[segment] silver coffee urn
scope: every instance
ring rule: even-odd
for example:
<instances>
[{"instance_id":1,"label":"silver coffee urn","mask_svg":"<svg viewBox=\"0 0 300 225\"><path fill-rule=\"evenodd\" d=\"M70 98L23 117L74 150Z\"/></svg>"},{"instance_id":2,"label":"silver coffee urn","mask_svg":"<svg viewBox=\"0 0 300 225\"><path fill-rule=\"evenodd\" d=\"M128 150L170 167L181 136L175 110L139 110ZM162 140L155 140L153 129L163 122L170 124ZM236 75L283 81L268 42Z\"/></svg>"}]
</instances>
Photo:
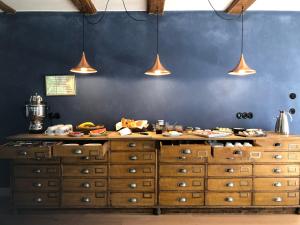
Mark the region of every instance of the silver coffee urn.
<instances>
[{"instance_id":1,"label":"silver coffee urn","mask_svg":"<svg viewBox=\"0 0 300 225\"><path fill-rule=\"evenodd\" d=\"M46 117L47 106L46 105L43 101L43 98L39 95L36 93L35 95L31 96L28 104L26 104L26 116L29 120L30 123L29 128L29 132L32 133L42 133L44 129L43 125L45 117Z\"/></svg>"}]
</instances>

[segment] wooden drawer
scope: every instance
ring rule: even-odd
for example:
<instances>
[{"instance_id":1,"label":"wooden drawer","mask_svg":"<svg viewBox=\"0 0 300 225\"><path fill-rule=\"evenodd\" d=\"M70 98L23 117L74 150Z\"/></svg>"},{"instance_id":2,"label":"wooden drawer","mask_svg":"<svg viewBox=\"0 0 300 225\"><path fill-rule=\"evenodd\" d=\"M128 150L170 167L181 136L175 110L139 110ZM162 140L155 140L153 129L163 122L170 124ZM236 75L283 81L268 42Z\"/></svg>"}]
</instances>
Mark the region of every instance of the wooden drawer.
<instances>
[{"instance_id":1,"label":"wooden drawer","mask_svg":"<svg viewBox=\"0 0 300 225\"><path fill-rule=\"evenodd\" d=\"M160 172L160 176L181 177L201 177L205 175L205 166L203 165L160 165L159 170Z\"/></svg>"},{"instance_id":2,"label":"wooden drawer","mask_svg":"<svg viewBox=\"0 0 300 225\"><path fill-rule=\"evenodd\" d=\"M252 176L252 165L208 165L208 176L217 177L243 177Z\"/></svg>"},{"instance_id":3,"label":"wooden drawer","mask_svg":"<svg viewBox=\"0 0 300 225\"><path fill-rule=\"evenodd\" d=\"M292 191L299 190L299 178L255 178L254 181L254 189L257 191Z\"/></svg>"},{"instance_id":4,"label":"wooden drawer","mask_svg":"<svg viewBox=\"0 0 300 225\"><path fill-rule=\"evenodd\" d=\"M111 179L110 182L110 189L111 191L124 192L132 192L130 191L139 192L154 192L155 190L155 180L153 179Z\"/></svg>"},{"instance_id":5,"label":"wooden drawer","mask_svg":"<svg viewBox=\"0 0 300 225\"><path fill-rule=\"evenodd\" d=\"M211 153L211 147L208 145L194 144L196 145L163 145L161 146L160 157L160 162L167 162L186 163L202 163L207 161L208 157L210 157Z\"/></svg>"},{"instance_id":6,"label":"wooden drawer","mask_svg":"<svg viewBox=\"0 0 300 225\"><path fill-rule=\"evenodd\" d=\"M249 192L240 192L224 193L208 192L206 195L206 205L211 206L250 206L251 204L251 193Z\"/></svg>"},{"instance_id":7,"label":"wooden drawer","mask_svg":"<svg viewBox=\"0 0 300 225\"><path fill-rule=\"evenodd\" d=\"M14 205L18 208L36 208L34 207L43 208L41 207L50 208L55 208L59 207L59 193L55 192L45 193L27 193L15 192L14 195Z\"/></svg>"},{"instance_id":8,"label":"wooden drawer","mask_svg":"<svg viewBox=\"0 0 300 225\"><path fill-rule=\"evenodd\" d=\"M299 166L297 165L255 165L254 168L254 175L257 176L280 176L299 176Z\"/></svg>"},{"instance_id":9,"label":"wooden drawer","mask_svg":"<svg viewBox=\"0 0 300 225\"><path fill-rule=\"evenodd\" d=\"M200 206L204 205L204 193L200 192L160 192L159 195L159 204L162 206L176 207L189 206Z\"/></svg>"},{"instance_id":10,"label":"wooden drawer","mask_svg":"<svg viewBox=\"0 0 300 225\"><path fill-rule=\"evenodd\" d=\"M252 189L252 179L250 178L245 178L239 179L236 178L232 179L208 179L208 190L211 191L251 191Z\"/></svg>"},{"instance_id":11,"label":"wooden drawer","mask_svg":"<svg viewBox=\"0 0 300 225\"><path fill-rule=\"evenodd\" d=\"M299 205L299 192L281 192L277 193L271 192L273 193L254 193L254 205L261 206L290 206Z\"/></svg>"},{"instance_id":12,"label":"wooden drawer","mask_svg":"<svg viewBox=\"0 0 300 225\"><path fill-rule=\"evenodd\" d=\"M138 206L139 207L149 207L154 206L156 202L155 199L155 194L153 193L111 193L111 203L112 207L134 207L134 208Z\"/></svg>"},{"instance_id":13,"label":"wooden drawer","mask_svg":"<svg viewBox=\"0 0 300 225\"><path fill-rule=\"evenodd\" d=\"M88 165L81 165L75 166L67 165L63 165L63 169L62 173L64 177L68 177L66 176L73 177L103 177L107 176L107 165L92 165L94 166Z\"/></svg>"},{"instance_id":14,"label":"wooden drawer","mask_svg":"<svg viewBox=\"0 0 300 225\"><path fill-rule=\"evenodd\" d=\"M35 159L18 159L14 160L14 164L60 164L60 158L46 158L48 159L44 158L46 159L41 158L37 158Z\"/></svg>"},{"instance_id":15,"label":"wooden drawer","mask_svg":"<svg viewBox=\"0 0 300 225\"><path fill-rule=\"evenodd\" d=\"M16 165L18 166L14 166L14 173L15 177L47 177L45 178L52 177L56 177L60 176L60 170L59 166L53 165L38 165L32 166L22 165Z\"/></svg>"},{"instance_id":16,"label":"wooden drawer","mask_svg":"<svg viewBox=\"0 0 300 225\"><path fill-rule=\"evenodd\" d=\"M153 141L137 141L131 140L133 141L111 141L111 150L126 151L138 150L141 151L154 151L155 149L155 142Z\"/></svg>"},{"instance_id":17,"label":"wooden drawer","mask_svg":"<svg viewBox=\"0 0 300 225\"><path fill-rule=\"evenodd\" d=\"M63 144L61 143L54 146L53 147L53 156L58 157L75 157L94 156L101 156L103 157L106 153L108 149L108 144L107 141L104 145L100 144L87 144L83 145L75 144Z\"/></svg>"},{"instance_id":18,"label":"wooden drawer","mask_svg":"<svg viewBox=\"0 0 300 225\"><path fill-rule=\"evenodd\" d=\"M155 163L156 159L155 154L155 152L112 152L110 156L110 159L111 163L124 163L129 164L134 163L132 164L139 163Z\"/></svg>"},{"instance_id":19,"label":"wooden drawer","mask_svg":"<svg viewBox=\"0 0 300 225\"><path fill-rule=\"evenodd\" d=\"M77 191L85 192L98 191L96 192L102 191L106 191L107 189L107 180L105 179L71 179L67 178L63 180L63 190L66 191Z\"/></svg>"},{"instance_id":20,"label":"wooden drawer","mask_svg":"<svg viewBox=\"0 0 300 225\"><path fill-rule=\"evenodd\" d=\"M107 197L106 193L99 192L95 193L65 193L65 191L62 195L62 206L66 208L70 208L74 207L74 208L78 207L82 208L85 207L89 208L103 207L107 206Z\"/></svg>"},{"instance_id":21,"label":"wooden drawer","mask_svg":"<svg viewBox=\"0 0 300 225\"><path fill-rule=\"evenodd\" d=\"M160 190L164 190L184 191L200 191L204 190L204 179L202 178L160 178L159 183Z\"/></svg>"},{"instance_id":22,"label":"wooden drawer","mask_svg":"<svg viewBox=\"0 0 300 225\"><path fill-rule=\"evenodd\" d=\"M104 156L91 156L73 157L63 157L62 159L62 163L67 164L95 164L105 162L107 162L107 154Z\"/></svg>"},{"instance_id":23,"label":"wooden drawer","mask_svg":"<svg viewBox=\"0 0 300 225\"><path fill-rule=\"evenodd\" d=\"M60 183L59 179L42 179L20 178L16 178L14 181L14 190L17 191L58 191L60 188Z\"/></svg>"},{"instance_id":24,"label":"wooden drawer","mask_svg":"<svg viewBox=\"0 0 300 225\"><path fill-rule=\"evenodd\" d=\"M293 151L283 152L278 151L276 152L270 152L264 151L266 152L262 152L262 157L255 160L257 162L270 162L277 163L284 162L282 163L291 162L300 162L300 151L298 152L291 152Z\"/></svg>"},{"instance_id":25,"label":"wooden drawer","mask_svg":"<svg viewBox=\"0 0 300 225\"><path fill-rule=\"evenodd\" d=\"M270 148L268 149L280 150L284 150L299 151L300 149L300 140L293 140L286 138L266 138L262 139L258 139L256 140L256 144L266 147Z\"/></svg>"},{"instance_id":26,"label":"wooden drawer","mask_svg":"<svg viewBox=\"0 0 300 225\"><path fill-rule=\"evenodd\" d=\"M110 168L110 176L113 177L119 177L123 178L128 177L154 177L155 175L155 166L153 165L112 165Z\"/></svg>"}]
</instances>

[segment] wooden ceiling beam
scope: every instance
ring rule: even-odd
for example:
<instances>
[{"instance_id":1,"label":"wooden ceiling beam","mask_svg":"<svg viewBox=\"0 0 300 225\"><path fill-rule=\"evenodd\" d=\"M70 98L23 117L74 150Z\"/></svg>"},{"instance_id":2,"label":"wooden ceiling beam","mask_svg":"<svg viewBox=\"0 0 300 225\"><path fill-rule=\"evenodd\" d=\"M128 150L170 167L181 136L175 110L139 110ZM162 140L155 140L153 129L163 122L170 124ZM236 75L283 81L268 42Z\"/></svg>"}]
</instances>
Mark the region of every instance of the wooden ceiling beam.
<instances>
[{"instance_id":1,"label":"wooden ceiling beam","mask_svg":"<svg viewBox=\"0 0 300 225\"><path fill-rule=\"evenodd\" d=\"M4 12L10 14L15 14L16 12L16 10L9 6L5 3L2 1L0 1L0 9Z\"/></svg>"},{"instance_id":2,"label":"wooden ceiling beam","mask_svg":"<svg viewBox=\"0 0 300 225\"><path fill-rule=\"evenodd\" d=\"M150 14L157 14L157 13L162 15L164 11L165 0L147 0L147 12Z\"/></svg>"},{"instance_id":3,"label":"wooden ceiling beam","mask_svg":"<svg viewBox=\"0 0 300 225\"><path fill-rule=\"evenodd\" d=\"M71 0L76 7L81 13L92 14L96 14L97 12L97 10L93 2L91 1L93 0Z\"/></svg>"},{"instance_id":4,"label":"wooden ceiling beam","mask_svg":"<svg viewBox=\"0 0 300 225\"><path fill-rule=\"evenodd\" d=\"M226 13L231 14L239 14L243 11L242 10L243 7L245 12L256 0L233 0L232 2L225 11Z\"/></svg>"}]
</instances>

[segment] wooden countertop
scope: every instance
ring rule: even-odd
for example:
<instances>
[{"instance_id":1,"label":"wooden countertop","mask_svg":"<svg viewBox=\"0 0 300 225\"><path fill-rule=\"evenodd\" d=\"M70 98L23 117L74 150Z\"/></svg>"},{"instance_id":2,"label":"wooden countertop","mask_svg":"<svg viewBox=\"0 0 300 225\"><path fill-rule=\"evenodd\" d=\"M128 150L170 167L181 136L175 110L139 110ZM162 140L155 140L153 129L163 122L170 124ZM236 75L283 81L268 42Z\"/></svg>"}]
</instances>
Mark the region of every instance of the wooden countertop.
<instances>
[{"instance_id":1,"label":"wooden countertop","mask_svg":"<svg viewBox=\"0 0 300 225\"><path fill-rule=\"evenodd\" d=\"M160 141L167 140L249 140L266 139L275 138L280 139L284 138L293 139L299 139L300 135L288 135L290 136L276 134L272 132L268 132L266 137L244 137L232 135L230 136L219 138L210 138L200 137L195 135L189 134L183 134L182 136L174 137L165 137L159 134L155 134L154 132L149 132L148 131L149 135L142 135L138 133L134 133L130 135L126 136L120 136L118 132L108 132L108 135L104 136L96 137L90 137L89 135L85 135L81 137L71 137L66 135L58 136L51 136L43 134L20 134L8 137L8 140L32 140L55 141L90 141L113 140L156 140Z\"/></svg>"}]
</instances>

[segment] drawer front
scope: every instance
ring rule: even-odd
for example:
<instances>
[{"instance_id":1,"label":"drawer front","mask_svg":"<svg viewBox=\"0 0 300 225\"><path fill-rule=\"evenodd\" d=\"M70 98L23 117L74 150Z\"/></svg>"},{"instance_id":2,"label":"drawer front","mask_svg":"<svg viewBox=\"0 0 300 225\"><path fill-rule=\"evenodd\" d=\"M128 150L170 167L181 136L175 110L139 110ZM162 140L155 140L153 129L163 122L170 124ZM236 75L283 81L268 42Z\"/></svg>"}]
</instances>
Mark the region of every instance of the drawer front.
<instances>
[{"instance_id":1,"label":"drawer front","mask_svg":"<svg viewBox=\"0 0 300 225\"><path fill-rule=\"evenodd\" d=\"M256 159L256 162L270 162L276 163L285 162L283 163L290 162L300 162L300 151L298 152L294 152L290 151L288 152L262 152L262 157L258 159Z\"/></svg>"},{"instance_id":2,"label":"drawer front","mask_svg":"<svg viewBox=\"0 0 300 225\"><path fill-rule=\"evenodd\" d=\"M70 145L58 144L53 147L53 156L58 157L75 157L94 156L104 156L104 149L102 144L92 145L86 146L88 145Z\"/></svg>"},{"instance_id":3,"label":"drawer front","mask_svg":"<svg viewBox=\"0 0 300 225\"><path fill-rule=\"evenodd\" d=\"M180 177L186 177L184 176L191 177L201 177L205 175L205 166L203 165L160 165L159 169L160 173L160 176Z\"/></svg>"},{"instance_id":4,"label":"drawer front","mask_svg":"<svg viewBox=\"0 0 300 225\"><path fill-rule=\"evenodd\" d=\"M50 166L39 165L31 166L21 165L23 166L19 165L14 167L14 173L15 177L47 177L45 178L52 177L58 177L60 174L60 170L59 166L49 165Z\"/></svg>"},{"instance_id":5,"label":"drawer front","mask_svg":"<svg viewBox=\"0 0 300 225\"><path fill-rule=\"evenodd\" d=\"M14 190L17 191L58 191L60 188L60 183L59 179L37 179L25 178L27 179L21 178L16 178L14 181Z\"/></svg>"},{"instance_id":6,"label":"drawer front","mask_svg":"<svg viewBox=\"0 0 300 225\"><path fill-rule=\"evenodd\" d=\"M236 179L208 179L208 190L211 191L251 191L252 189L252 179L245 179L247 178L238 179L234 178Z\"/></svg>"},{"instance_id":7,"label":"drawer front","mask_svg":"<svg viewBox=\"0 0 300 225\"><path fill-rule=\"evenodd\" d=\"M187 163L197 163L206 162L210 156L211 155L211 151L210 146L206 145L184 145L172 146L164 145L161 147L160 156L160 161L162 162L166 162Z\"/></svg>"},{"instance_id":8,"label":"drawer front","mask_svg":"<svg viewBox=\"0 0 300 225\"><path fill-rule=\"evenodd\" d=\"M75 166L63 165L63 170L62 172L63 176L76 177L103 177L107 176L107 166L105 165L90 166L90 165Z\"/></svg>"},{"instance_id":9,"label":"drawer front","mask_svg":"<svg viewBox=\"0 0 300 225\"><path fill-rule=\"evenodd\" d=\"M62 158L62 162L66 164L95 164L105 162L107 162L107 154L104 156L91 156L73 157L64 157Z\"/></svg>"},{"instance_id":10,"label":"drawer front","mask_svg":"<svg viewBox=\"0 0 300 225\"><path fill-rule=\"evenodd\" d=\"M251 193L249 192L245 192L237 193L239 192L228 193L224 193L208 192L206 195L206 204L209 206L250 206L251 204Z\"/></svg>"},{"instance_id":11,"label":"drawer front","mask_svg":"<svg viewBox=\"0 0 300 225\"><path fill-rule=\"evenodd\" d=\"M129 192L141 191L144 192L154 192L155 190L155 180L153 179L111 179L110 182L110 190L120 192L120 191Z\"/></svg>"},{"instance_id":12,"label":"drawer front","mask_svg":"<svg viewBox=\"0 0 300 225\"><path fill-rule=\"evenodd\" d=\"M299 166L297 165L255 165L254 168L254 175L257 176L295 176L299 176Z\"/></svg>"},{"instance_id":13,"label":"drawer front","mask_svg":"<svg viewBox=\"0 0 300 225\"><path fill-rule=\"evenodd\" d=\"M128 164L143 163L155 163L156 159L155 154L155 152L112 152L110 157L111 163L124 163Z\"/></svg>"},{"instance_id":14,"label":"drawer front","mask_svg":"<svg viewBox=\"0 0 300 225\"><path fill-rule=\"evenodd\" d=\"M47 208L55 208L59 207L59 193L55 192L45 193L27 193L15 192L14 195L14 203L17 208L35 208L35 207L39 208L43 207Z\"/></svg>"},{"instance_id":15,"label":"drawer front","mask_svg":"<svg viewBox=\"0 0 300 225\"><path fill-rule=\"evenodd\" d=\"M110 197L111 197L111 203L112 207L129 207L127 208L134 207L150 207L155 205L155 194L153 193L112 193Z\"/></svg>"},{"instance_id":16,"label":"drawer front","mask_svg":"<svg viewBox=\"0 0 300 225\"><path fill-rule=\"evenodd\" d=\"M254 189L257 191L292 191L299 190L299 178L255 178L254 183Z\"/></svg>"},{"instance_id":17,"label":"drawer front","mask_svg":"<svg viewBox=\"0 0 300 225\"><path fill-rule=\"evenodd\" d=\"M204 205L204 193L200 192L160 192L159 195L159 204L162 206L176 207L189 206L199 206Z\"/></svg>"},{"instance_id":18,"label":"drawer front","mask_svg":"<svg viewBox=\"0 0 300 225\"><path fill-rule=\"evenodd\" d=\"M257 139L256 142L258 145L262 145L263 146L268 147L271 149L277 150L292 151L300 151L300 141L298 140L291 140L282 138L271 139L273 138L268 138L266 139Z\"/></svg>"},{"instance_id":19,"label":"drawer front","mask_svg":"<svg viewBox=\"0 0 300 225\"><path fill-rule=\"evenodd\" d=\"M159 183L160 190L165 190L184 191L200 191L204 190L204 179L202 178L160 178Z\"/></svg>"},{"instance_id":20,"label":"drawer front","mask_svg":"<svg viewBox=\"0 0 300 225\"><path fill-rule=\"evenodd\" d=\"M112 165L110 168L110 176L113 177L119 177L123 178L128 177L154 177L155 175L155 166L153 165Z\"/></svg>"},{"instance_id":21,"label":"drawer front","mask_svg":"<svg viewBox=\"0 0 300 225\"><path fill-rule=\"evenodd\" d=\"M252 166L250 165L208 165L208 176L217 177L219 176L224 177L243 177L252 176Z\"/></svg>"},{"instance_id":22,"label":"drawer front","mask_svg":"<svg viewBox=\"0 0 300 225\"><path fill-rule=\"evenodd\" d=\"M299 192L283 192L277 193L271 192L273 193L254 193L254 205L263 206L290 206L299 205Z\"/></svg>"},{"instance_id":23,"label":"drawer front","mask_svg":"<svg viewBox=\"0 0 300 225\"><path fill-rule=\"evenodd\" d=\"M96 193L63 193L62 196L62 206L65 207L81 207L79 208L85 207L89 208L90 207L103 207L107 206L107 198L106 193L98 192Z\"/></svg>"},{"instance_id":24,"label":"drawer front","mask_svg":"<svg viewBox=\"0 0 300 225\"><path fill-rule=\"evenodd\" d=\"M71 179L67 178L63 180L63 190L66 191L79 191L83 192L100 191L106 191L107 189L107 180L105 179Z\"/></svg>"},{"instance_id":25,"label":"drawer front","mask_svg":"<svg viewBox=\"0 0 300 225\"><path fill-rule=\"evenodd\" d=\"M123 151L130 151L134 150L145 151L154 151L155 149L155 142L153 141L111 141L111 149L112 151L116 150Z\"/></svg>"},{"instance_id":26,"label":"drawer front","mask_svg":"<svg viewBox=\"0 0 300 225\"><path fill-rule=\"evenodd\" d=\"M53 158L45 159L41 158L38 158L34 159L18 159L14 160L14 163L17 164L60 164L60 158Z\"/></svg>"}]
</instances>

